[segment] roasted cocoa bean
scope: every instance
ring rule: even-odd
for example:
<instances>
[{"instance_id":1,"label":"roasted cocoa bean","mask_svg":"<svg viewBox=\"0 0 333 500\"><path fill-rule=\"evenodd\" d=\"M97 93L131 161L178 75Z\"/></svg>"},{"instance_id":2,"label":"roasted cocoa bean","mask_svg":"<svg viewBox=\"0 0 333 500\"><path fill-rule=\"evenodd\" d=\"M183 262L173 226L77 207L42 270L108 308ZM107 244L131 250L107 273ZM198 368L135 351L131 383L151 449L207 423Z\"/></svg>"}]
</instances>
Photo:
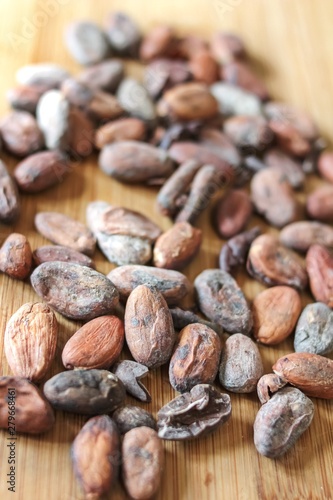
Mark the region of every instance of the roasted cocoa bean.
<instances>
[{"instance_id":1,"label":"roasted cocoa bean","mask_svg":"<svg viewBox=\"0 0 333 500\"><path fill-rule=\"evenodd\" d=\"M12 108L16 110L28 112L32 114L35 114L38 102L40 98L48 89L46 86L21 85L8 90L6 94L7 100Z\"/></svg>"},{"instance_id":2,"label":"roasted cocoa bean","mask_svg":"<svg viewBox=\"0 0 333 500\"><path fill-rule=\"evenodd\" d=\"M187 440L205 436L216 430L220 426L226 422L231 416L231 403L229 395L222 393L213 386L208 384L199 384L192 388L190 392L185 393L178 396L164 406L158 411L157 418L158 434L160 438L168 440Z\"/></svg>"},{"instance_id":3,"label":"roasted cocoa bean","mask_svg":"<svg viewBox=\"0 0 333 500\"><path fill-rule=\"evenodd\" d=\"M219 79L218 64L214 58L208 50L201 50L192 55L189 62L189 68L195 80L208 85L212 84Z\"/></svg>"},{"instance_id":4,"label":"roasted cocoa bean","mask_svg":"<svg viewBox=\"0 0 333 500\"><path fill-rule=\"evenodd\" d=\"M252 204L249 196L245 191L239 190L230 190L221 198L220 198L215 207L214 214L214 225L219 235L223 238L229 239L243 230L252 215Z\"/></svg>"},{"instance_id":5,"label":"roasted cocoa bean","mask_svg":"<svg viewBox=\"0 0 333 500\"><path fill-rule=\"evenodd\" d=\"M229 391L239 393L249 393L255 391L257 386L258 381L263 374L263 366L259 350L254 342L247 336L240 334L234 334L227 339L222 350L220 367L219 368L219 379L222 386Z\"/></svg>"},{"instance_id":6,"label":"roasted cocoa bean","mask_svg":"<svg viewBox=\"0 0 333 500\"><path fill-rule=\"evenodd\" d=\"M256 238L251 245L248 256L247 263L247 269L250 275L267 286L286 285L302 290L307 286L308 280L307 273L303 261L297 254L283 246L276 237L269 234L265 234Z\"/></svg>"},{"instance_id":7,"label":"roasted cocoa bean","mask_svg":"<svg viewBox=\"0 0 333 500\"><path fill-rule=\"evenodd\" d=\"M314 414L314 406L310 399L297 389L287 387L280 390L266 403L261 407L256 417L254 424L254 443L259 453L270 458L276 458L281 456L291 449L294 444L310 425Z\"/></svg>"},{"instance_id":8,"label":"roasted cocoa bean","mask_svg":"<svg viewBox=\"0 0 333 500\"><path fill-rule=\"evenodd\" d=\"M329 251L326 247L318 245L314 245L309 248L306 257L306 267L309 278L309 282L311 291L316 300L324 303L333 308L333 253Z\"/></svg>"},{"instance_id":9,"label":"roasted cocoa bean","mask_svg":"<svg viewBox=\"0 0 333 500\"><path fill-rule=\"evenodd\" d=\"M273 141L273 134L269 129L266 120L261 116L235 116L227 119L224 123L224 131L234 143L238 147L245 151L251 150L260 151L264 150Z\"/></svg>"},{"instance_id":10,"label":"roasted cocoa bean","mask_svg":"<svg viewBox=\"0 0 333 500\"><path fill-rule=\"evenodd\" d=\"M323 177L328 181L332 183L333 183L333 152L329 151L325 151L320 154L320 155L318 159L317 166L319 174Z\"/></svg>"},{"instance_id":11,"label":"roasted cocoa bean","mask_svg":"<svg viewBox=\"0 0 333 500\"><path fill-rule=\"evenodd\" d=\"M4 146L9 152L16 156L25 157L43 148L44 144L43 136L34 117L30 113L23 111L14 111L2 119L0 126L1 135Z\"/></svg>"},{"instance_id":12,"label":"roasted cocoa bean","mask_svg":"<svg viewBox=\"0 0 333 500\"><path fill-rule=\"evenodd\" d=\"M230 239L222 246L219 257L219 265L221 270L226 272L230 274L236 266L238 267L246 262L247 257L249 249L254 239L260 235L261 231L259 227L255 227L239 234Z\"/></svg>"},{"instance_id":13,"label":"roasted cocoa bean","mask_svg":"<svg viewBox=\"0 0 333 500\"><path fill-rule=\"evenodd\" d=\"M1 160L0 162L0 220L2 223L9 224L13 223L18 217L20 213L20 202L19 197L16 186L13 180L9 174L5 165Z\"/></svg>"},{"instance_id":14,"label":"roasted cocoa bean","mask_svg":"<svg viewBox=\"0 0 333 500\"><path fill-rule=\"evenodd\" d=\"M191 80L191 73L187 63L183 61L163 58L161 59L156 59L146 66L144 72L144 84L150 95L154 99L159 98L164 90Z\"/></svg>"},{"instance_id":15,"label":"roasted cocoa bean","mask_svg":"<svg viewBox=\"0 0 333 500\"><path fill-rule=\"evenodd\" d=\"M140 427L147 427L152 429L157 430L157 425L155 420L151 413L139 407L130 405L126 405L119 408L112 414L112 418L115 422L121 435L124 435L132 429Z\"/></svg>"},{"instance_id":16,"label":"roasted cocoa bean","mask_svg":"<svg viewBox=\"0 0 333 500\"><path fill-rule=\"evenodd\" d=\"M81 370L77 369L59 373L47 381L44 386L44 394L54 408L59 410L88 415L93 415L113 412L125 400L125 389L121 381L113 374L106 370Z\"/></svg>"},{"instance_id":17,"label":"roasted cocoa bean","mask_svg":"<svg viewBox=\"0 0 333 500\"><path fill-rule=\"evenodd\" d=\"M284 286L275 286L260 293L255 297L252 307L254 329L254 336L257 341L267 345L274 345L279 343L286 339L293 331L302 310L301 298L297 291L290 287Z\"/></svg>"},{"instance_id":18,"label":"roasted cocoa bean","mask_svg":"<svg viewBox=\"0 0 333 500\"><path fill-rule=\"evenodd\" d=\"M125 334L127 344L135 361L143 364L150 368L156 368L166 363L170 359L175 339L175 333L171 315L166 302L161 293L155 288L141 285L133 290L128 298L125 311Z\"/></svg>"},{"instance_id":19,"label":"roasted cocoa bean","mask_svg":"<svg viewBox=\"0 0 333 500\"><path fill-rule=\"evenodd\" d=\"M198 323L204 325L213 330L220 336L223 332L223 328L216 323L211 322L203 319L196 314L189 310L184 310L178 307L171 307L170 310L173 321L174 327L175 329L180 331L187 326L194 323Z\"/></svg>"},{"instance_id":20,"label":"roasted cocoa bean","mask_svg":"<svg viewBox=\"0 0 333 500\"><path fill-rule=\"evenodd\" d=\"M276 148L268 150L264 156L264 160L265 164L269 167L274 167L275 170L279 170L284 177L287 181L293 188L297 189L302 187L305 181L305 174L300 163L286 154L282 151Z\"/></svg>"},{"instance_id":21,"label":"roasted cocoa bean","mask_svg":"<svg viewBox=\"0 0 333 500\"><path fill-rule=\"evenodd\" d=\"M94 90L100 90L113 93L116 90L124 75L124 65L122 61L114 59L110 59L88 67L81 72L77 77L78 82L88 86Z\"/></svg>"},{"instance_id":22,"label":"roasted cocoa bean","mask_svg":"<svg viewBox=\"0 0 333 500\"><path fill-rule=\"evenodd\" d=\"M16 376L0 376L0 428L7 429L9 434L13 437L13 432L25 433L38 434L45 432L51 429L55 421L54 413L50 404L40 391L35 385L25 378ZM8 422L9 402L15 402L15 429L8 430Z\"/></svg>"},{"instance_id":23,"label":"roasted cocoa bean","mask_svg":"<svg viewBox=\"0 0 333 500\"><path fill-rule=\"evenodd\" d=\"M23 280L29 276L32 265L32 253L30 245L28 241L24 235L17 233L12 233L4 242L0 250L0 271L15 279Z\"/></svg>"},{"instance_id":24,"label":"roasted cocoa bean","mask_svg":"<svg viewBox=\"0 0 333 500\"><path fill-rule=\"evenodd\" d=\"M286 385L287 383L275 374L271 373L262 376L259 380L257 386L257 392L261 405L269 401L273 395Z\"/></svg>"},{"instance_id":25,"label":"roasted cocoa bean","mask_svg":"<svg viewBox=\"0 0 333 500\"><path fill-rule=\"evenodd\" d=\"M289 354L280 358L273 366L273 370L280 378L301 390L308 396L326 399L333 399L333 360L324 357L313 353L302 353L298 352Z\"/></svg>"},{"instance_id":26,"label":"roasted cocoa bean","mask_svg":"<svg viewBox=\"0 0 333 500\"><path fill-rule=\"evenodd\" d=\"M179 272L172 270L160 269L146 266L136 265L126 265L113 269L107 276L115 285L119 291L121 300L125 301L133 290L140 285L146 284L154 287L159 290L169 305L178 304L190 291L192 287L186 276Z\"/></svg>"},{"instance_id":27,"label":"roasted cocoa bean","mask_svg":"<svg viewBox=\"0 0 333 500\"><path fill-rule=\"evenodd\" d=\"M170 53L174 40L174 33L172 28L166 25L158 25L151 29L149 33L145 36L140 47L140 59L147 62L160 57L166 56Z\"/></svg>"},{"instance_id":28,"label":"roasted cocoa bean","mask_svg":"<svg viewBox=\"0 0 333 500\"><path fill-rule=\"evenodd\" d=\"M35 153L19 163L14 170L14 177L21 191L29 193L37 193L62 182L64 177L71 171L70 166L64 154L58 151L48 151L44 152Z\"/></svg>"},{"instance_id":29,"label":"roasted cocoa bean","mask_svg":"<svg viewBox=\"0 0 333 500\"><path fill-rule=\"evenodd\" d=\"M315 140L318 136L318 129L311 118L303 111L296 108L290 104L275 101L271 101L265 104L264 111L266 116L270 119L282 122L289 124L296 129L301 136L310 141Z\"/></svg>"},{"instance_id":30,"label":"roasted cocoa bean","mask_svg":"<svg viewBox=\"0 0 333 500\"><path fill-rule=\"evenodd\" d=\"M170 383L174 389L181 393L190 391L196 384L209 384L213 383L216 377L218 370L221 352L221 342L219 337L210 327L197 323L186 326L180 333L176 347L170 361L169 370L169 377Z\"/></svg>"},{"instance_id":31,"label":"roasted cocoa bean","mask_svg":"<svg viewBox=\"0 0 333 500\"><path fill-rule=\"evenodd\" d=\"M318 188L309 195L307 199L306 205L306 209L308 214L310 218L325 222L333 222L333 186L327 185Z\"/></svg>"},{"instance_id":32,"label":"roasted cocoa bean","mask_svg":"<svg viewBox=\"0 0 333 500\"><path fill-rule=\"evenodd\" d=\"M95 265L93 261L87 256L68 247L62 246L58 246L50 245L48 246L38 247L32 254L34 264L37 266L45 262L51 262L58 261L63 262L74 263L89 267L95 270Z\"/></svg>"},{"instance_id":33,"label":"roasted cocoa bean","mask_svg":"<svg viewBox=\"0 0 333 500\"><path fill-rule=\"evenodd\" d=\"M51 241L56 244L69 247L75 250L91 256L94 252L96 244L96 240L91 232L84 224L65 215L57 212L39 212L35 217L35 225L38 232Z\"/></svg>"},{"instance_id":34,"label":"roasted cocoa bean","mask_svg":"<svg viewBox=\"0 0 333 500\"><path fill-rule=\"evenodd\" d=\"M194 286L196 291L199 307L202 313L208 318L222 326L228 333L234 333L241 332L248 336L252 328L252 316L251 311L241 290L235 280L227 272L217 269L210 269L204 271L198 275L194 282Z\"/></svg>"},{"instance_id":35,"label":"roasted cocoa bean","mask_svg":"<svg viewBox=\"0 0 333 500\"><path fill-rule=\"evenodd\" d=\"M155 430L145 426L132 429L125 434L122 444L122 478L125 489L129 496L136 500L144 500L153 496L158 490L164 465L164 455L162 443Z\"/></svg>"},{"instance_id":36,"label":"roasted cocoa bean","mask_svg":"<svg viewBox=\"0 0 333 500\"><path fill-rule=\"evenodd\" d=\"M143 402L151 402L151 397L148 391L144 385L140 382L141 378L145 377L149 371L147 367L141 364L134 361L128 360L123 360L114 367L113 371L117 377L121 380L126 390L126 392Z\"/></svg>"},{"instance_id":37,"label":"roasted cocoa bean","mask_svg":"<svg viewBox=\"0 0 333 500\"><path fill-rule=\"evenodd\" d=\"M121 119L115 120L102 126L96 131L95 140L95 144L98 149L102 149L106 145L114 142L123 141L130 141L135 140L139 141L143 140L146 134L146 127L145 123L141 120L136 118L125 118Z\"/></svg>"},{"instance_id":38,"label":"roasted cocoa bean","mask_svg":"<svg viewBox=\"0 0 333 500\"><path fill-rule=\"evenodd\" d=\"M280 233L280 240L284 245L300 252L306 252L311 246L316 244L329 247L333 249L333 228L329 225L313 221L301 221L292 223L284 227Z\"/></svg>"},{"instance_id":39,"label":"roasted cocoa bean","mask_svg":"<svg viewBox=\"0 0 333 500\"><path fill-rule=\"evenodd\" d=\"M161 116L167 116L174 119L187 121L192 120L206 120L216 115L218 111L218 104L214 96L210 93L208 88L204 84L190 82L175 86L163 94L162 99L158 105L158 114Z\"/></svg>"},{"instance_id":40,"label":"roasted cocoa bean","mask_svg":"<svg viewBox=\"0 0 333 500\"><path fill-rule=\"evenodd\" d=\"M211 49L213 54L220 64L226 64L238 59L242 60L242 59L246 58L246 51L245 46L241 38L233 33L223 32L218 32L213 35L211 42Z\"/></svg>"},{"instance_id":41,"label":"roasted cocoa bean","mask_svg":"<svg viewBox=\"0 0 333 500\"><path fill-rule=\"evenodd\" d=\"M113 313L119 302L119 295L117 290L111 282L103 275L94 270L80 264L60 262L46 262L37 267L31 276L31 284L38 295L53 308L65 316L75 320L87 321L99 316Z\"/></svg>"},{"instance_id":42,"label":"roasted cocoa bean","mask_svg":"<svg viewBox=\"0 0 333 500\"><path fill-rule=\"evenodd\" d=\"M311 152L311 146L308 140L303 137L295 127L286 121L282 121L273 118L269 122L269 128L274 134L276 138L278 145L287 153L293 155L297 157L304 157Z\"/></svg>"}]
</instances>

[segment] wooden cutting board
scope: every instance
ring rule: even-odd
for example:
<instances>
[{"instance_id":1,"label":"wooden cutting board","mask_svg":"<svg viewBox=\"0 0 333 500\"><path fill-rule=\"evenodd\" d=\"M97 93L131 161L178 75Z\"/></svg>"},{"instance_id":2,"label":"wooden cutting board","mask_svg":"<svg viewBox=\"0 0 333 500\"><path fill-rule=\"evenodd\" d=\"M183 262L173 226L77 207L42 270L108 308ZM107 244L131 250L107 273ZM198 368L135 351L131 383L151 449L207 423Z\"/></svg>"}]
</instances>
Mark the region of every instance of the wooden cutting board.
<instances>
[{"instance_id":1,"label":"wooden cutting board","mask_svg":"<svg viewBox=\"0 0 333 500\"><path fill-rule=\"evenodd\" d=\"M332 29L333 3L329 0L314 1L310 0L223 0L162 1L140 0L1 0L0 7L0 91L1 97L14 82L15 70L25 64L44 61L58 62L75 73L80 69L65 51L62 38L63 29L67 22L77 18L91 18L101 23L111 9L123 10L133 15L144 30L158 23L171 23L181 33L198 33L208 37L218 29L234 30L245 38L254 65L267 84L273 96L304 108L315 118L325 138L333 142L333 67L332 63L333 41ZM233 410L232 419L212 436L200 441L165 444L165 469L158 499L209 499L272 500L333 499L333 402L315 400L316 413L311 427L286 456L278 460L270 460L259 455L254 447L252 426L259 405L256 395L231 395ZM26 500L71 500L84 498L72 474L69 452L71 443L85 421L84 417L57 412L55 429L44 435L35 437L19 436L16 445L16 493L7 491L7 465L6 431L0 431L0 498ZM165 229L171 224L154 211L155 190L139 186L129 187L108 179L97 167L96 157L73 165L73 172L62 184L44 194L22 197L22 215L14 227L0 226L0 242L13 231L25 233L34 248L47 242L34 231L33 219L37 211L56 210L84 221L87 202L100 199L138 210L151 217ZM1 276L0 329L2 339L6 321L24 302L38 300L28 282L22 283ZM199 226L204 230L204 241L198 259L185 270L191 280L204 269L216 267L221 242L211 230L208 213L199 218ZM145 406L154 413L175 395L168 383L167 369L150 373L146 383L152 394L152 404ZM67 339L75 332L79 325L57 315L60 323L60 335L56 359L50 376L62 370L61 351ZM277 358L293 349L290 339L277 347L260 347L267 373ZM237 276L248 299L252 300L263 287L244 274ZM98 270L106 274L113 267L97 252L96 259ZM10 374L0 340L1 374ZM116 486L108 498L126 498L120 486ZM4 96L0 103L2 113L8 111ZM307 192L320 182L309 179ZM138 75L137 65L132 64L129 71ZM14 167L15 161L4 156L10 167ZM304 305L312 299L304 296Z\"/></svg>"}]
</instances>

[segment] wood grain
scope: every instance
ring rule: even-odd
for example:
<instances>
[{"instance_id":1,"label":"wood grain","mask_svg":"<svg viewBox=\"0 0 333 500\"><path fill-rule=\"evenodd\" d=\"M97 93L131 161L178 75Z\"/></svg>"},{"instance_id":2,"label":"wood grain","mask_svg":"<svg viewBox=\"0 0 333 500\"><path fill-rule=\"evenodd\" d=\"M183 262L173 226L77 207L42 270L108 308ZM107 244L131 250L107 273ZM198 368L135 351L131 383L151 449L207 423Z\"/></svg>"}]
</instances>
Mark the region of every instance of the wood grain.
<instances>
[{"instance_id":1,"label":"wood grain","mask_svg":"<svg viewBox=\"0 0 333 500\"><path fill-rule=\"evenodd\" d=\"M102 23L109 10L120 9L133 14L142 28L146 29L160 22L172 23L181 34L195 32L209 37L216 29L227 29L240 33L246 41L253 63L275 97L297 105L310 112L317 122L324 137L333 143L332 113L333 107L332 23L333 3L329 0L288 0L194 0L190 1L110 0L0 0L1 97L13 83L16 69L25 64L46 60L60 63L75 73L78 69L64 49L62 35L64 24L76 18L90 18ZM332 402L315 400L316 412L312 426L286 456L278 460L270 460L259 455L254 448L252 426L259 404L256 395L232 395L233 414L231 419L219 432L201 441L186 443L166 443L166 465L159 499L189 499L266 500L333 499L332 465L333 461L333 431ZM6 431L0 432L0 498L26 500L71 500L84 498L72 474L69 451L71 443L86 418L58 412L54 429L45 435L35 437L19 436L17 443L17 467L16 494L7 490L7 464ZM34 231L33 219L36 212L43 210L57 210L84 221L87 202L100 199L138 210L151 217L165 229L171 224L154 211L155 190L138 186L128 187L111 180L98 170L95 157L73 165L73 173L59 186L42 195L23 197L21 218L14 227L0 227L0 242L13 231L22 232L29 238L33 248L47 242ZM38 299L28 283L21 283L1 276L0 330L2 337L7 320L25 302ZM191 280L205 268L216 267L221 242L210 227L209 214L200 217L199 226L204 230L204 242L197 260L185 270ZM174 396L165 369L150 373L147 383L152 395L152 404L147 406L153 413ZM50 376L62 370L61 353L63 346L80 325L58 316L61 327L56 361ZM277 358L293 349L290 340L275 348L261 347L266 373ZM238 277L249 300L264 288L241 273ZM113 267L98 253L96 257L98 269L105 274ZM1 374L10 374L0 341ZM108 498L126 498L120 486L116 486ZM3 98L0 103L2 113L6 112L7 106ZM12 168L15 164L14 160L4 157ZM310 180L307 191L318 181ZM128 69L137 74L137 64ZM45 15L46 5L54 8ZM304 304L310 300L304 297Z\"/></svg>"}]
</instances>

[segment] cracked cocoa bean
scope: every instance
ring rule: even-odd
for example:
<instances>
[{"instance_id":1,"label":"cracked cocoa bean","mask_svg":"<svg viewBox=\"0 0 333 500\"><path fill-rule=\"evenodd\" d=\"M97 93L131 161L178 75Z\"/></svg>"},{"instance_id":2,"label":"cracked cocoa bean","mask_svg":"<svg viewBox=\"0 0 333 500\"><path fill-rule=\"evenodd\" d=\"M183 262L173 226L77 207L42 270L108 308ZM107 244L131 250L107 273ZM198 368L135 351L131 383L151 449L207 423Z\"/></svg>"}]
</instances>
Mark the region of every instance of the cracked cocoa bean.
<instances>
[{"instance_id":1,"label":"cracked cocoa bean","mask_svg":"<svg viewBox=\"0 0 333 500\"><path fill-rule=\"evenodd\" d=\"M249 249L253 241L260 235L261 231L259 227L255 227L247 231L240 233L227 241L222 247L220 252L219 259L219 265L221 270L231 274L232 271L237 267L244 264L246 261Z\"/></svg>"},{"instance_id":2,"label":"cracked cocoa bean","mask_svg":"<svg viewBox=\"0 0 333 500\"><path fill-rule=\"evenodd\" d=\"M151 397L148 391L145 386L140 382L141 378L145 377L149 372L148 368L141 364L134 361L128 360L123 360L116 365L113 369L113 371L117 377L121 380L127 392L134 397L144 402L151 402Z\"/></svg>"}]
</instances>

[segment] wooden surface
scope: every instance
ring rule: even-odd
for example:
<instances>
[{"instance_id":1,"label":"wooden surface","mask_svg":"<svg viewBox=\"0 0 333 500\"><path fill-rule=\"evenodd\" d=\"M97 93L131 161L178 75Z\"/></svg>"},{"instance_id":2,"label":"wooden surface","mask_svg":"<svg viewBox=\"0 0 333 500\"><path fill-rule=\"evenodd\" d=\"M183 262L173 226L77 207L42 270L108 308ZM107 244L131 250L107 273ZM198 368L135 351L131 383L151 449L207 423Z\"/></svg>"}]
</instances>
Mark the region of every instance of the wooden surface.
<instances>
[{"instance_id":1,"label":"wooden surface","mask_svg":"<svg viewBox=\"0 0 333 500\"><path fill-rule=\"evenodd\" d=\"M64 49L62 35L64 24L75 18L91 18L101 23L110 9L122 9L133 14L142 28L146 29L159 22L170 22L182 33L196 32L208 36L217 29L232 29L244 37L255 65L275 97L298 105L311 113L319 125L323 135L333 143L332 115L333 111L333 35L332 30L333 2L324 0L197 0L186 1L116 0L50 0L55 9L52 14L43 15L42 5L48 4L47 0L1 0L0 5L0 95L13 84L15 71L24 64L48 60L62 64L74 72L79 70ZM165 443L166 466L158 499L217 499L266 500L333 499L332 465L333 461L333 402L315 400L315 416L311 427L286 456L278 460L270 460L259 455L254 448L252 426L259 404L255 395L231 395L233 410L232 419L211 437L192 443ZM0 432L0 498L27 500L71 500L83 498L72 472L69 454L70 445L85 420L84 417L57 412L55 429L42 436L32 437L21 435L17 441L16 493L8 493L6 482L7 466L6 431ZM0 227L0 242L12 231L22 232L28 237L33 248L48 243L34 231L33 219L36 212L50 209L62 212L84 221L87 202L100 199L135 209L150 216L165 229L171 224L154 211L155 190L142 187L127 187L109 179L97 169L96 157L73 165L73 172L61 185L41 195L23 197L21 218L14 227ZM7 320L25 302L38 299L27 282L22 283L1 276L0 332L2 337ZM190 279L206 268L216 267L221 242L211 230L207 213L198 222L204 233L204 241L198 259L185 270ZM154 413L175 395L168 383L167 369L150 373L147 383L152 395L152 404L146 407ZM79 325L57 315L60 323L60 333L56 359L50 376L62 370L61 351L67 339L75 332ZM290 340L275 348L261 347L266 373L277 358L293 348ZM244 275L238 277L249 301L264 287ZM97 252L96 260L99 271L106 273L113 267ZM108 498L125 498L122 489L117 485ZM11 373L2 351L1 374ZM8 109L2 98L0 104L2 114ZM12 168L16 162L8 159Z\"/></svg>"}]
</instances>

